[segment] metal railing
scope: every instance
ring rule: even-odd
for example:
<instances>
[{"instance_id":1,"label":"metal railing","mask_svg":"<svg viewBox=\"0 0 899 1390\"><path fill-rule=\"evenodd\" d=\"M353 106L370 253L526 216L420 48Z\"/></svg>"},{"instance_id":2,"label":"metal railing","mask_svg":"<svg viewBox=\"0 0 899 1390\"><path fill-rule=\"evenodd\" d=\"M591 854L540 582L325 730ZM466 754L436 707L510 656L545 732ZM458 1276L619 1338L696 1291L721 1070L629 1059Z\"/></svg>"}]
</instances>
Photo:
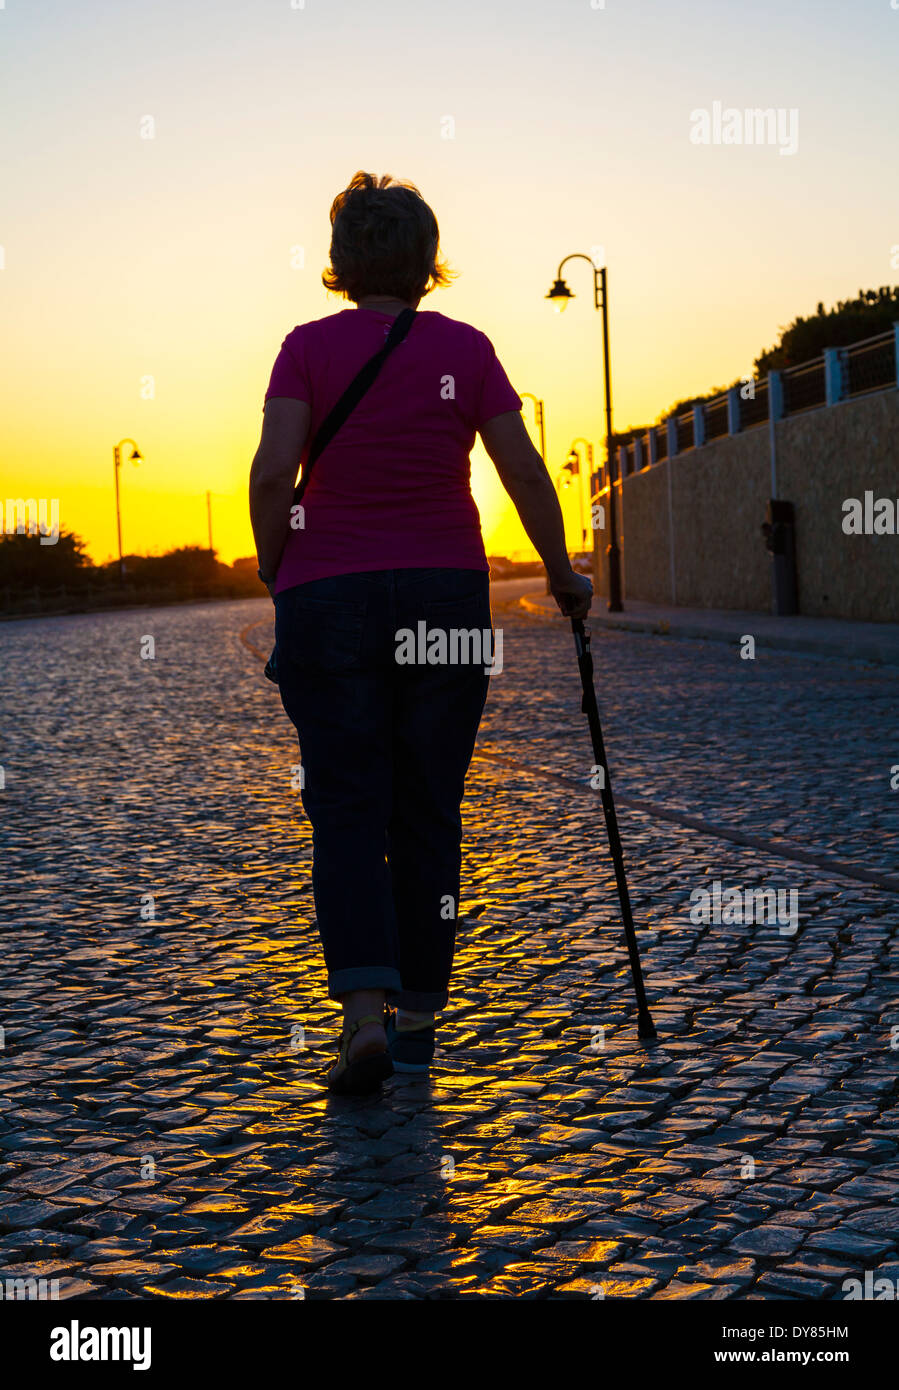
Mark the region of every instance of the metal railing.
<instances>
[{"instance_id":1,"label":"metal railing","mask_svg":"<svg viewBox=\"0 0 899 1390\"><path fill-rule=\"evenodd\" d=\"M694 415L692 410L676 418L676 436L678 452L683 452L694 447Z\"/></svg>"},{"instance_id":2,"label":"metal railing","mask_svg":"<svg viewBox=\"0 0 899 1390\"><path fill-rule=\"evenodd\" d=\"M729 431L729 420L728 401L726 396L722 396L708 403L705 409L705 436L707 441L727 435Z\"/></svg>"},{"instance_id":3,"label":"metal railing","mask_svg":"<svg viewBox=\"0 0 899 1390\"><path fill-rule=\"evenodd\" d=\"M769 417L769 398L768 379L755 379L752 385L752 395L744 399L738 394L738 409L739 421L738 426L741 431L767 422Z\"/></svg>"},{"instance_id":4,"label":"metal railing","mask_svg":"<svg viewBox=\"0 0 899 1390\"><path fill-rule=\"evenodd\" d=\"M888 388L896 384L897 368L894 335L888 334L877 335L869 339L858 342L843 350L846 381L846 395L850 397Z\"/></svg>"},{"instance_id":5,"label":"metal railing","mask_svg":"<svg viewBox=\"0 0 899 1390\"><path fill-rule=\"evenodd\" d=\"M843 348L828 351L815 359L753 381L750 387L733 387L727 393L696 405L687 411L651 427L643 438L641 467L669 458L669 439L672 435L677 454L705 443L767 424L773 407L776 419L832 405L847 399L899 386L899 321L892 329ZM634 443L630 440L624 449L621 471L625 477L636 470Z\"/></svg>"},{"instance_id":6,"label":"metal railing","mask_svg":"<svg viewBox=\"0 0 899 1390\"><path fill-rule=\"evenodd\" d=\"M817 409L827 404L826 381L823 357L821 360L784 370L782 374L783 390L783 415L794 415L810 409Z\"/></svg>"}]
</instances>

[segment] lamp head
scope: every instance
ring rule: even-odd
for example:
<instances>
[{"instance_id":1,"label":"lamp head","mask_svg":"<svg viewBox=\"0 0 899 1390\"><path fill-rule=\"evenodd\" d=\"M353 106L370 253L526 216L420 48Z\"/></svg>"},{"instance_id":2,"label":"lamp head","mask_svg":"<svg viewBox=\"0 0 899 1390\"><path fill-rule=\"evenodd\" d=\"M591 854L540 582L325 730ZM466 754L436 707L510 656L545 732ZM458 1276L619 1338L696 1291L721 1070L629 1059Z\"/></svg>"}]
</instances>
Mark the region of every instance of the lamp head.
<instances>
[{"instance_id":1,"label":"lamp head","mask_svg":"<svg viewBox=\"0 0 899 1390\"><path fill-rule=\"evenodd\" d=\"M131 455L131 462L136 464L143 458L136 446Z\"/></svg>"},{"instance_id":2,"label":"lamp head","mask_svg":"<svg viewBox=\"0 0 899 1390\"><path fill-rule=\"evenodd\" d=\"M553 302L553 306L556 312L562 312L565 308L569 300L574 297L566 283L563 279L556 279L551 289L545 297Z\"/></svg>"}]
</instances>

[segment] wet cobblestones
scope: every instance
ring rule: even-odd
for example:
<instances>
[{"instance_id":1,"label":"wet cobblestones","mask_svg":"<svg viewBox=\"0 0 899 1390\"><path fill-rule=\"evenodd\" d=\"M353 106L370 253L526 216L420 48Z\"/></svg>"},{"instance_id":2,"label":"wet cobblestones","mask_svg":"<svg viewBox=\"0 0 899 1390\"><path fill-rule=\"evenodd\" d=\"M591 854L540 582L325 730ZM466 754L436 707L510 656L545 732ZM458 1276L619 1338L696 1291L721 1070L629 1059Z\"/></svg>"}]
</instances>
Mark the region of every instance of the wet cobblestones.
<instances>
[{"instance_id":1,"label":"wet cobblestones","mask_svg":"<svg viewBox=\"0 0 899 1390\"><path fill-rule=\"evenodd\" d=\"M247 602L6 624L0 632L3 709L3 1029L0 1078L0 1278L57 1278L60 1297L259 1298L843 1299L846 1278L899 1277L899 1119L894 894L626 809L619 812L658 1043L638 1043L616 902L568 631L502 609L505 670L493 680L479 748L514 758L517 769L479 755L468 778L466 888L454 986L430 1083L394 1078L378 1100L331 1099L316 1081L333 1045L337 1007L326 999L309 883L310 833L291 782L294 736L241 631L265 650L270 607ZM595 639L600 702L616 790L883 871L896 873L896 682L887 672L764 651L750 664L718 645L608 632ZM710 882L798 891L798 928L690 921L690 894ZM155 636L156 657L140 659L143 635Z\"/></svg>"}]
</instances>

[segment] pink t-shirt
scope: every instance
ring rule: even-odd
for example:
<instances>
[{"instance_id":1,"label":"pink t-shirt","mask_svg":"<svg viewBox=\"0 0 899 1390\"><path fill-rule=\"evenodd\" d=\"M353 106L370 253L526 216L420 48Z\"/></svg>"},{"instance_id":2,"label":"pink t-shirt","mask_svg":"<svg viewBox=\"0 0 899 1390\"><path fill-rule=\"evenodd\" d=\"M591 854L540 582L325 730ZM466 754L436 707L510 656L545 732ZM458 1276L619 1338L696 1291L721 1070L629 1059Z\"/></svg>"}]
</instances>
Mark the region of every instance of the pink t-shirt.
<instances>
[{"instance_id":1,"label":"pink t-shirt","mask_svg":"<svg viewBox=\"0 0 899 1390\"><path fill-rule=\"evenodd\" d=\"M404 341L392 352L369 390L317 460L303 498L303 527L290 530L276 577L275 592L319 578L361 571L418 567L488 569L477 508L470 491L470 453L477 432L492 416L521 408L521 399L512 387L488 337L476 328L433 311L419 311ZM264 398L291 397L311 404L311 421L302 463L319 426L364 363L383 346L394 317L377 309L346 309L295 328L285 337Z\"/></svg>"}]
</instances>

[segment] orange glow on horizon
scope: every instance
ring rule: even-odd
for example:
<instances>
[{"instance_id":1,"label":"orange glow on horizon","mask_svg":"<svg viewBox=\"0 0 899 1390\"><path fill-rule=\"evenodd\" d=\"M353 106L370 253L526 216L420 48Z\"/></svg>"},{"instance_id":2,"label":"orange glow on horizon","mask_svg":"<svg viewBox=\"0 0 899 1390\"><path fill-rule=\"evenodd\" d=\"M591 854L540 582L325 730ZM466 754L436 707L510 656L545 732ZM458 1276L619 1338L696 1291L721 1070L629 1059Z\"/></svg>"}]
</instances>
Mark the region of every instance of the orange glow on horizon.
<instances>
[{"instance_id":1,"label":"orange glow on horizon","mask_svg":"<svg viewBox=\"0 0 899 1390\"><path fill-rule=\"evenodd\" d=\"M59 498L61 524L80 535L98 562L117 554L111 449L123 435L136 438L144 459L121 469L123 545L127 554L207 544L206 491L212 491L213 544L226 562L254 553L247 508L247 473L258 442L265 386L282 339L295 324L344 308L319 282L328 257L330 200L359 167L414 180L439 217L443 253L460 276L421 304L476 325L490 336L515 388L545 400L548 463L554 480L579 435L603 458L602 339L588 265L572 261L563 272L575 298L560 315L545 298L563 257L578 251L608 266L614 428L653 422L676 399L736 381L794 316L895 278L889 260L899 235L881 172L891 166L894 13L860 16L831 0L804 14L761 0L752 25L706 0L695 0L688 15L656 5L648 25L641 9L524 3L493 12L460 0L448 27L443 12L393 0L389 15L357 7L350 32L332 6L282 7L246 21L245 6L225 0L214 11L158 0L150 25L143 10L85 1L85 6L47 18L28 6L2 12L7 74L2 99L15 140L7 162L0 285L7 349L1 380L0 496ZM718 100L800 108L798 152L690 143L690 112ZM471 470L488 554L533 554L487 455L476 445ZM411 27L424 60L392 82L398 41ZM573 486L562 491L570 545L578 543L579 501ZM865 65L846 73L844 57L864 40ZM833 102L833 74L839 71L845 99ZM524 415L536 441L531 402Z\"/></svg>"}]
</instances>

